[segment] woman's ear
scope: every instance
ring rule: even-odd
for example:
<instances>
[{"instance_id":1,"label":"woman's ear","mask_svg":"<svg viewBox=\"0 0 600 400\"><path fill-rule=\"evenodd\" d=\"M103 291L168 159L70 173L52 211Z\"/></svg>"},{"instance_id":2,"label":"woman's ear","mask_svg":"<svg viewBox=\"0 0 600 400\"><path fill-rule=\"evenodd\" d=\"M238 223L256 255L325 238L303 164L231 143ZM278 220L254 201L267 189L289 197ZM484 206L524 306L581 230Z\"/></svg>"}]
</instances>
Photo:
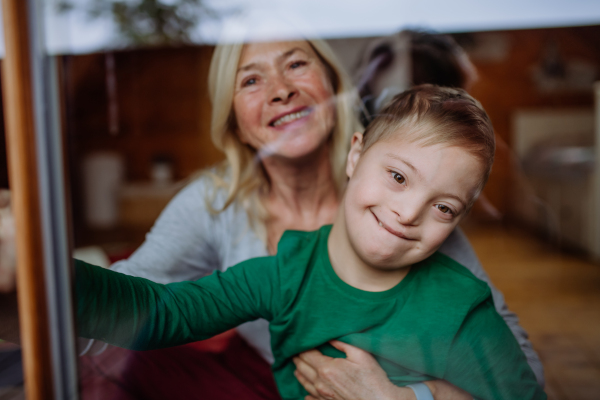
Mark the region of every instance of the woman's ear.
<instances>
[{"instance_id":1,"label":"woman's ear","mask_svg":"<svg viewBox=\"0 0 600 400\"><path fill-rule=\"evenodd\" d=\"M363 133L355 132L351 140L351 147L350 151L348 155L347 162L346 171L348 178L351 178L353 174L362 152L363 144Z\"/></svg>"}]
</instances>

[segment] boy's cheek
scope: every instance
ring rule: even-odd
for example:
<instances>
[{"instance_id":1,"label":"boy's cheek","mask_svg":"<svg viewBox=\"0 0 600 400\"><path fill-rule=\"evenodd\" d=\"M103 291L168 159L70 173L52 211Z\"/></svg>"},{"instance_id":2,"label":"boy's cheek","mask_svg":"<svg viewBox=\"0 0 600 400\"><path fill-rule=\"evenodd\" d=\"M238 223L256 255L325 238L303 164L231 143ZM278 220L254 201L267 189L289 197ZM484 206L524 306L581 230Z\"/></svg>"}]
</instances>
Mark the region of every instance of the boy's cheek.
<instances>
[{"instance_id":1,"label":"boy's cheek","mask_svg":"<svg viewBox=\"0 0 600 400\"><path fill-rule=\"evenodd\" d=\"M368 177L362 177L356 180L356 184L348 188L351 190L347 195L353 199L354 203L369 207L378 205L379 206L385 205L390 196L382 186L373 183L376 178Z\"/></svg>"},{"instance_id":2,"label":"boy's cheek","mask_svg":"<svg viewBox=\"0 0 600 400\"><path fill-rule=\"evenodd\" d=\"M372 206L377 202L374 200L375 196L368 190L360 190L360 188L348 188L349 190L346 196L346 201L351 207L354 211L362 213L369 210L367 209Z\"/></svg>"},{"instance_id":3,"label":"boy's cheek","mask_svg":"<svg viewBox=\"0 0 600 400\"><path fill-rule=\"evenodd\" d=\"M422 241L427 248L431 250L432 253L436 251L443 243L448 237L457 225L458 223L458 217L457 220L451 223L440 223L438 222L434 224L436 226L428 226L427 232L424 236Z\"/></svg>"}]
</instances>

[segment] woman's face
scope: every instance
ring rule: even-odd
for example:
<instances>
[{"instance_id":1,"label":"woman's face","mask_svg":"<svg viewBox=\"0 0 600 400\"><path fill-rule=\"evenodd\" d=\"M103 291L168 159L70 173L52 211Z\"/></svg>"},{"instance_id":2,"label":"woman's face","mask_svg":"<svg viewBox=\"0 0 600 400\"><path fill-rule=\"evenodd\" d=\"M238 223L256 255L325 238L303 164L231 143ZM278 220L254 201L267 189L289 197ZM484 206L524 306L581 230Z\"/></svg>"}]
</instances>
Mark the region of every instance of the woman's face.
<instances>
[{"instance_id":1,"label":"woman's face","mask_svg":"<svg viewBox=\"0 0 600 400\"><path fill-rule=\"evenodd\" d=\"M333 98L333 88L324 65L307 41L289 42L255 43L246 45L242 52L236 77L233 105L237 123L239 137L241 141L260 151L263 156L279 156L291 159L298 159L313 153L325 144L335 124L335 108Z\"/></svg>"}]
</instances>

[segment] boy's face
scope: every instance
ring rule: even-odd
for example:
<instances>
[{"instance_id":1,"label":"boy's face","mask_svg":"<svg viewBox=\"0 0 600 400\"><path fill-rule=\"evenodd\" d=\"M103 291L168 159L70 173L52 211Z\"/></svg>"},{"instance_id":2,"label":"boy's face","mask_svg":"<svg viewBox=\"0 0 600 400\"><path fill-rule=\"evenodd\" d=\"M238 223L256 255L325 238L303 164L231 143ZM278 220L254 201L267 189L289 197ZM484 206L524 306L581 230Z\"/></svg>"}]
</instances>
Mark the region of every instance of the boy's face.
<instances>
[{"instance_id":1,"label":"boy's face","mask_svg":"<svg viewBox=\"0 0 600 400\"><path fill-rule=\"evenodd\" d=\"M356 253L366 264L379 269L392 269L410 265L426 258L436 251L466 213L466 208L476 192L482 178L482 165L474 156L462 148L443 145L422 146L419 142L412 142L402 139L402 135L395 135L391 138L377 142L361 155L362 135L355 134L348 159L347 173L350 178L344 199L343 209L349 240Z\"/></svg>"}]
</instances>

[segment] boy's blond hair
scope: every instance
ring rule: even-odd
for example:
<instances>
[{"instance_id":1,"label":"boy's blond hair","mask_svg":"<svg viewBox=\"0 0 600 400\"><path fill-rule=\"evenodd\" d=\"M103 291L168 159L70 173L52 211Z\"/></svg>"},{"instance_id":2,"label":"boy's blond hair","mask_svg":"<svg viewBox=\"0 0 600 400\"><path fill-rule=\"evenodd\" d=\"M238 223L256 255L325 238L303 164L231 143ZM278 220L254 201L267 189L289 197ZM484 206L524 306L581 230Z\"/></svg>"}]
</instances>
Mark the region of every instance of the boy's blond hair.
<instances>
[{"instance_id":1,"label":"boy's blond hair","mask_svg":"<svg viewBox=\"0 0 600 400\"><path fill-rule=\"evenodd\" d=\"M424 84L412 88L394 97L381 111L365 130L364 134L363 153L376 142L387 139L393 135L402 134L409 142L420 141L425 146L441 144L463 148L476 157L482 164L482 177L478 194L487 181L492 167L495 150L495 139L492 124L487 114L479 102L461 89L440 87L428 84Z\"/></svg>"}]
</instances>

